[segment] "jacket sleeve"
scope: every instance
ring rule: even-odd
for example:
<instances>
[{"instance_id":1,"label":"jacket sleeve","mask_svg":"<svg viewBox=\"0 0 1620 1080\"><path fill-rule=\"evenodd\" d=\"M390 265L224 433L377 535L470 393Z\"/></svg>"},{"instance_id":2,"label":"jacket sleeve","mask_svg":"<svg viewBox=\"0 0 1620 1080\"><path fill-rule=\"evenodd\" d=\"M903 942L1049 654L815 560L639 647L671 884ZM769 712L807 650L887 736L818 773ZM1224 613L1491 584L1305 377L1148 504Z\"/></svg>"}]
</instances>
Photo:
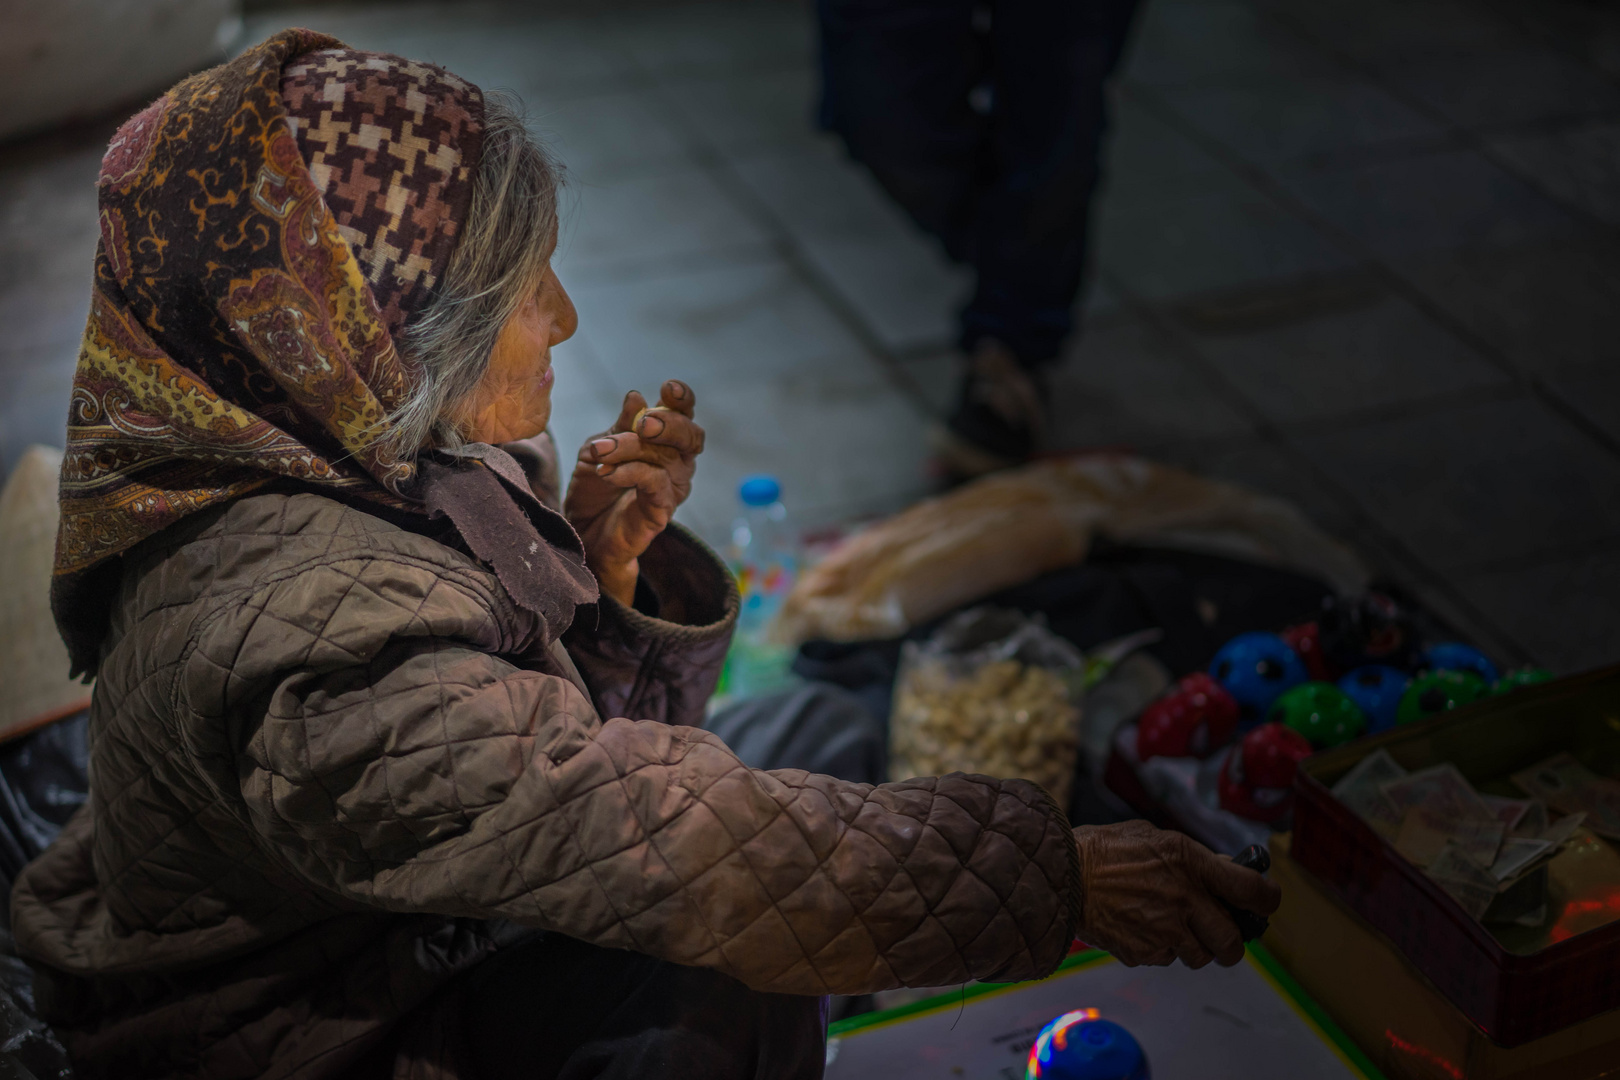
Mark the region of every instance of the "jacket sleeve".
<instances>
[{"instance_id":1,"label":"jacket sleeve","mask_svg":"<svg viewBox=\"0 0 1620 1080\"><path fill-rule=\"evenodd\" d=\"M1079 865L1065 816L1042 790L1028 782L956 775L871 787L797 771L750 771L717 737L693 727L616 718L601 724L590 702L566 679L513 666L473 640L488 618L437 615L461 605L412 600L411 617L389 621L380 588L346 593L321 625L350 627L363 615L367 635L325 644L331 629L301 647L300 660L245 696L223 726L236 732L235 775L247 817L269 855L334 900L393 911L504 918L677 962L718 968L760 991L858 993L905 985L940 985L972 978L1027 979L1051 972L1070 946L1079 907ZM305 581L300 596L322 595L320 582Z\"/></svg>"},{"instance_id":2,"label":"jacket sleeve","mask_svg":"<svg viewBox=\"0 0 1620 1080\"><path fill-rule=\"evenodd\" d=\"M713 552L691 532L671 524L640 558L639 593L655 601L656 609L642 604L629 608L604 593L594 615L584 609L563 641L590 689L601 715L634 717L667 723L702 726L705 707L717 684L737 619L738 595L735 580Z\"/></svg>"}]
</instances>

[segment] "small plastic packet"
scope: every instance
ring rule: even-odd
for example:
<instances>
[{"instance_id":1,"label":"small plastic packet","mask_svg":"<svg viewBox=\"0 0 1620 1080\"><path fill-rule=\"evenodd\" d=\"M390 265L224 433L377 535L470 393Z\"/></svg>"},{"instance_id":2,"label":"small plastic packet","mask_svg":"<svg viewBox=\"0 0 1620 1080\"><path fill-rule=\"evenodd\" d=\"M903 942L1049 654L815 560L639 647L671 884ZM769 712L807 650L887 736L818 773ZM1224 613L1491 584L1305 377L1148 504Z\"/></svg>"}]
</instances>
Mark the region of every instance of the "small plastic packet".
<instances>
[{"instance_id":1,"label":"small plastic packet","mask_svg":"<svg viewBox=\"0 0 1620 1080\"><path fill-rule=\"evenodd\" d=\"M891 779L964 772L1030 779L1044 788L1066 808L1079 751L1081 698L1086 676L1086 662L1079 650L1047 628L1043 618L1005 609L980 606L947 619L927 642L907 642L902 651L891 719Z\"/></svg>"}]
</instances>

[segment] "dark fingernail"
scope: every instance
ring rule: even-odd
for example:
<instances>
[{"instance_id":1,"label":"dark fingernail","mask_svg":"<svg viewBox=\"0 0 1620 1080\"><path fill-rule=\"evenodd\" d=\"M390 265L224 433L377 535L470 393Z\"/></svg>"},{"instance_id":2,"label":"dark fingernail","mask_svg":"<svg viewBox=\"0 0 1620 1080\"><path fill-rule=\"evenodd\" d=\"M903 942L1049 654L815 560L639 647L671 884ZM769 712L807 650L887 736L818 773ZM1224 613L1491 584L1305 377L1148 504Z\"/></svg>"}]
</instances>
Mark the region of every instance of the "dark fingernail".
<instances>
[{"instance_id":1,"label":"dark fingernail","mask_svg":"<svg viewBox=\"0 0 1620 1080\"><path fill-rule=\"evenodd\" d=\"M678 399L682 398L686 395L687 389L681 382L672 382L671 387L671 394L673 398Z\"/></svg>"},{"instance_id":2,"label":"dark fingernail","mask_svg":"<svg viewBox=\"0 0 1620 1080\"><path fill-rule=\"evenodd\" d=\"M603 456L613 451L616 447L616 441L611 439L604 438L593 441L592 447L598 456Z\"/></svg>"},{"instance_id":3,"label":"dark fingernail","mask_svg":"<svg viewBox=\"0 0 1620 1080\"><path fill-rule=\"evenodd\" d=\"M642 420L640 433L649 437L655 437L665 429L665 423L661 418L654 415L647 415Z\"/></svg>"}]
</instances>

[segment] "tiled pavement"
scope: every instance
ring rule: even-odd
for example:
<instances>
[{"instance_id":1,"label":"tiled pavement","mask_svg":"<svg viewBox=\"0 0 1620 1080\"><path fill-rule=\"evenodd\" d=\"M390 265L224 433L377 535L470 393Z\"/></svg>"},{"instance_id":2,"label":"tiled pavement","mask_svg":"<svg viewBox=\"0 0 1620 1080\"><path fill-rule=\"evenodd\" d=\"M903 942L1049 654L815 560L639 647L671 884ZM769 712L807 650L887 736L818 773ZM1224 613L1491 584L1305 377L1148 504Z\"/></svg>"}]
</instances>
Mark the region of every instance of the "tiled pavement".
<instances>
[{"instance_id":1,"label":"tiled pavement","mask_svg":"<svg viewBox=\"0 0 1620 1080\"><path fill-rule=\"evenodd\" d=\"M1064 446L1124 445L1289 497L1496 652L1572 670L1620 658L1620 15L1577 0L1149 0L1119 91L1107 189L1096 211L1097 278L1085 303L1088 323L1057 383L1058 434ZM510 87L570 168L573 185L559 268L582 313L581 334L558 351L557 432L572 444L611 417L619 392L677 374L695 385L711 441L686 518L711 536L723 529L740 475L772 469L807 524L885 511L927 490L925 429L952 393L951 310L966 283L808 120L813 98L813 27L804 3L674 4L654 8L438 5L280 10L249 19L244 44L286 24L315 25L358 45L433 59L488 87ZM9 465L28 441L58 441L94 247L93 179L104 128L0 149L0 460Z\"/></svg>"}]
</instances>

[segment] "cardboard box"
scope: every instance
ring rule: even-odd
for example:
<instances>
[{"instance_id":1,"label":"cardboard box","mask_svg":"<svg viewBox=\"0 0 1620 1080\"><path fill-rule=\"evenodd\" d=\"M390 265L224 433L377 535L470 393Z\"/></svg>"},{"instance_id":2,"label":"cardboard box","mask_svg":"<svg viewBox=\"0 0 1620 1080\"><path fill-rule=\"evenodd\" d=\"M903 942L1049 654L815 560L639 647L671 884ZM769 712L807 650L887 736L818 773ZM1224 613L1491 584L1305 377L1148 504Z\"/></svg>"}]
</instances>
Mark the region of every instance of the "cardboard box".
<instances>
[{"instance_id":1,"label":"cardboard box","mask_svg":"<svg viewBox=\"0 0 1620 1080\"><path fill-rule=\"evenodd\" d=\"M1465 911L1448 893L1330 793L1335 782L1370 753L1383 749L1409 771L1449 762L1479 791L1508 795L1519 793L1509 776L1566 751L1598 775L1620 776L1620 665L1524 688L1312 755L1302 763L1294 784L1297 796L1292 834L1294 859L1400 949L1470 1020L1502 1047L1522 1045L1620 1007L1620 871L1601 869L1549 894L1550 920L1539 943L1526 940L1509 949L1501 935ZM1604 841L1589 839L1593 860L1604 852ZM1559 858L1585 862L1585 855L1567 849Z\"/></svg>"},{"instance_id":2,"label":"cardboard box","mask_svg":"<svg viewBox=\"0 0 1620 1080\"><path fill-rule=\"evenodd\" d=\"M1271 875L1283 889L1284 901L1262 943L1390 1080L1595 1080L1620 1077L1620 1010L1614 1010L1511 1049L1496 1046L1382 935L1378 933L1290 857L1290 836L1273 837Z\"/></svg>"}]
</instances>

